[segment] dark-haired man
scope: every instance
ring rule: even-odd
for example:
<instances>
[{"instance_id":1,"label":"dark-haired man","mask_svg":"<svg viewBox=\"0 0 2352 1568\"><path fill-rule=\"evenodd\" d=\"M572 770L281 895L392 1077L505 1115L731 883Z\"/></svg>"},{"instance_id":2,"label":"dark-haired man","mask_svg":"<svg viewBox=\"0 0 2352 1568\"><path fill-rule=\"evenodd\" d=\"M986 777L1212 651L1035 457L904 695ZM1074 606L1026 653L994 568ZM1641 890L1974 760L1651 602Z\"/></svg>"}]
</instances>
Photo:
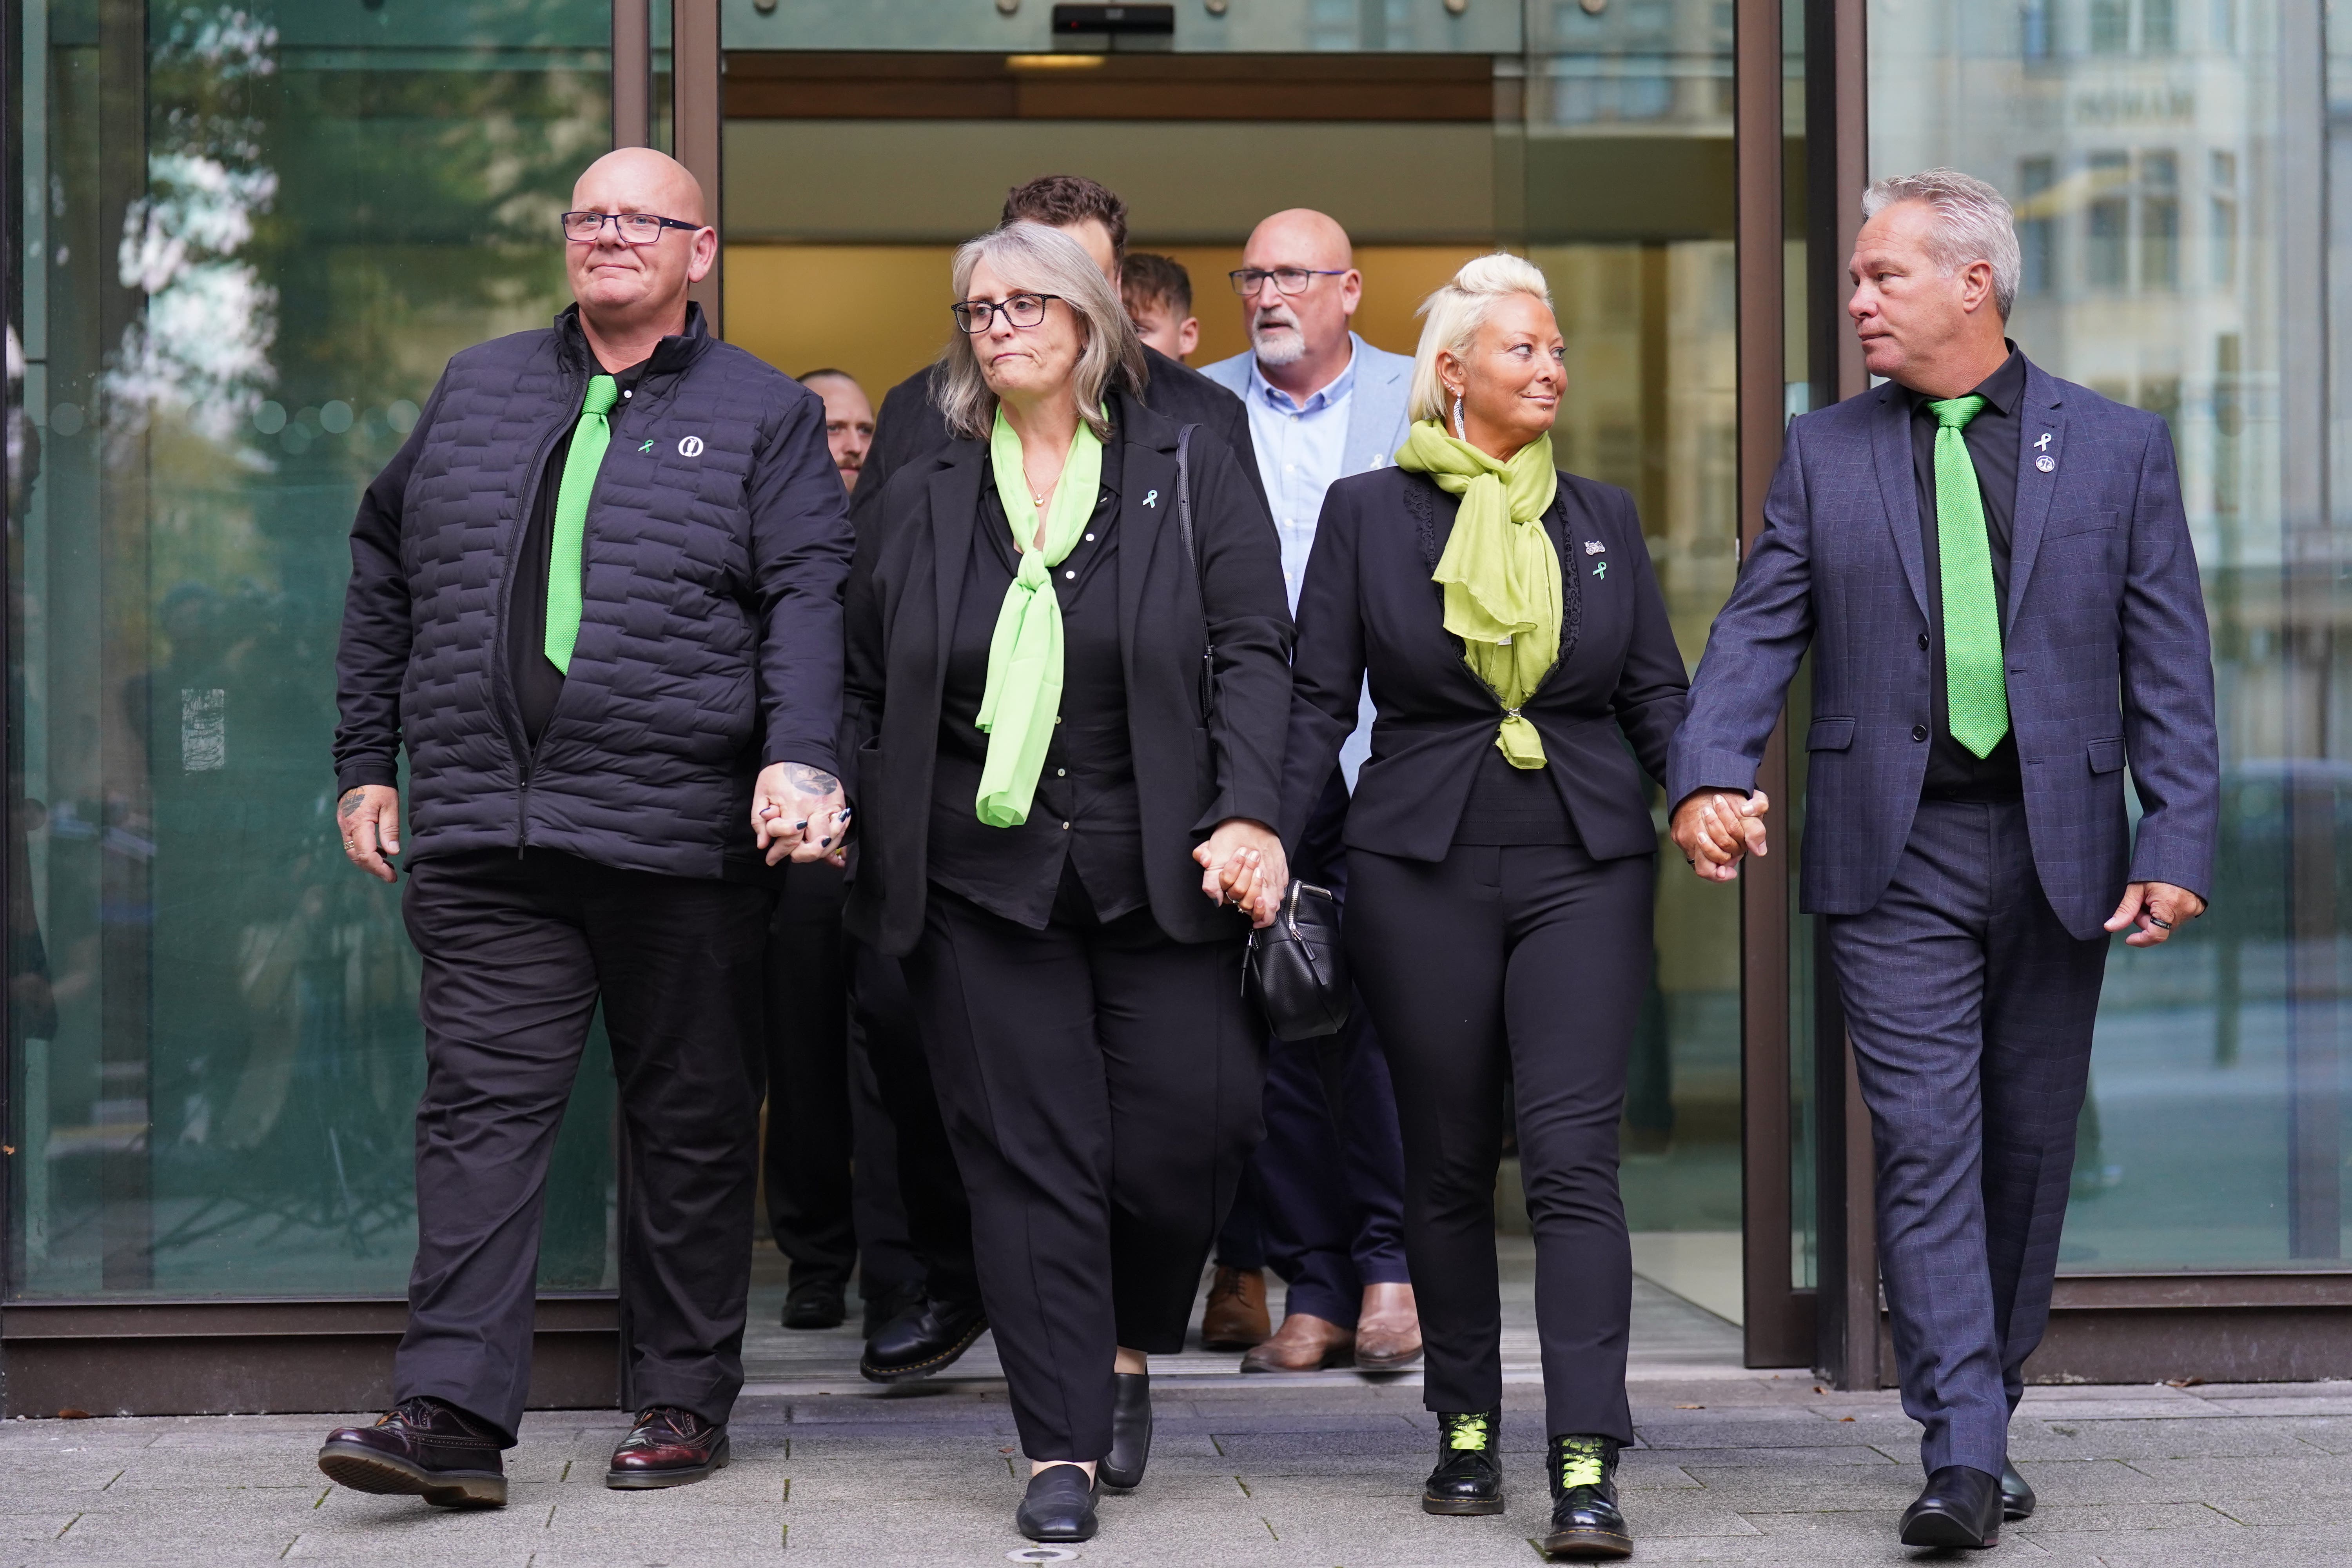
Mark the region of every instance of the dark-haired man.
<instances>
[{"instance_id":1,"label":"dark-haired man","mask_svg":"<svg viewBox=\"0 0 2352 1568\"><path fill-rule=\"evenodd\" d=\"M1082 175L1044 175L1009 191L1000 221L1034 221L1060 228L1076 241L1100 268L1115 293L1119 291L1128 228L1127 204L1109 188ZM1145 405L1180 424L1199 424L1203 437L1222 440L1233 449L1251 484L1263 492L1244 406L1238 396L1147 343L1148 383L1139 395ZM889 476L898 468L937 448L948 439L944 420L929 395L934 367L917 373L887 394L877 419L876 435L852 508L852 520L862 525Z\"/></svg>"},{"instance_id":2,"label":"dark-haired man","mask_svg":"<svg viewBox=\"0 0 2352 1568\"><path fill-rule=\"evenodd\" d=\"M1200 326L1194 314L1192 284L1187 268L1168 256L1147 252L1129 252L1122 259L1120 274L1121 300L1145 346L1176 361L1184 362L1199 344Z\"/></svg>"}]
</instances>

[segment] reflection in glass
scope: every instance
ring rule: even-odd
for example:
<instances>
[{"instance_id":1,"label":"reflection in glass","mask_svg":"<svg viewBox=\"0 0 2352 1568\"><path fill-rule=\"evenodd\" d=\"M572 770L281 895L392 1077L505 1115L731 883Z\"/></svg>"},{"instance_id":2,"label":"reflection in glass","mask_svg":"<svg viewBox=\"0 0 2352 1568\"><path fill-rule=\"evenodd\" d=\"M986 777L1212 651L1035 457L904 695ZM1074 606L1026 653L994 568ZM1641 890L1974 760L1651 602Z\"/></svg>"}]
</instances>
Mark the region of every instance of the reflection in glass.
<instances>
[{"instance_id":1,"label":"reflection in glass","mask_svg":"<svg viewBox=\"0 0 2352 1568\"><path fill-rule=\"evenodd\" d=\"M11 329L11 537L10 1023L16 1164L11 1282L19 1296L399 1293L413 1247L412 1119L424 1068L415 1011L416 961L399 922L398 896L344 864L332 824L333 657L357 492L396 448L448 353L484 336L542 323L565 300L555 224L576 169L607 142L607 8L598 0L453 0L430 13L326 5L25 4L10 148L26 204L7 217L33 258ZM551 1286L608 1283L609 1078L589 1069L558 1160L542 1277Z\"/></svg>"}]
</instances>

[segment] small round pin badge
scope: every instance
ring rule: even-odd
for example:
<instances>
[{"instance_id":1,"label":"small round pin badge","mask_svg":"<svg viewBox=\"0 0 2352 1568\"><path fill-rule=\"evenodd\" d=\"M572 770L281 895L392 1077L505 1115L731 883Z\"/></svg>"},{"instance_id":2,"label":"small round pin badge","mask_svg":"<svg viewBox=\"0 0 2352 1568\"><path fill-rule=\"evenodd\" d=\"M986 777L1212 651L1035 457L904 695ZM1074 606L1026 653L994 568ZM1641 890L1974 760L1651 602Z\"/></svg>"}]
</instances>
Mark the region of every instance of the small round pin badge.
<instances>
[{"instance_id":1,"label":"small round pin badge","mask_svg":"<svg viewBox=\"0 0 2352 1568\"><path fill-rule=\"evenodd\" d=\"M2045 473L2053 472L2057 465L2054 458L2044 455L2037 458L2035 466L2039 471Z\"/></svg>"}]
</instances>

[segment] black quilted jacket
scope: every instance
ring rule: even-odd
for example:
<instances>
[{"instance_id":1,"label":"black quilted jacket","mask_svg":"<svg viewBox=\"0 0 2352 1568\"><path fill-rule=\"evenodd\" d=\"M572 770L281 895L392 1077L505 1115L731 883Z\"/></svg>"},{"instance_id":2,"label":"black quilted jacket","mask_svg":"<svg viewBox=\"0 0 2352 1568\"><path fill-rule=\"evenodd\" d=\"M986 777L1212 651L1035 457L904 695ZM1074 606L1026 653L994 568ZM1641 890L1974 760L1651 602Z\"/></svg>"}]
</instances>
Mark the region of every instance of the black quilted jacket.
<instances>
[{"instance_id":1,"label":"black quilted jacket","mask_svg":"<svg viewBox=\"0 0 2352 1568\"><path fill-rule=\"evenodd\" d=\"M842 663L840 595L852 551L844 492L828 451L820 399L748 353L710 338L693 310L685 334L663 340L632 400L618 409L586 521L582 625L562 693L535 753L528 750L505 647L515 561L551 448L577 416L592 365L573 310L553 327L481 343L453 357L404 447L364 492L352 535L353 561L338 662L340 722L333 745L339 789L395 783L398 749L409 751L409 858L494 847L549 847L618 868L707 878L756 864L748 817L751 783L762 764L793 760L835 771Z\"/></svg>"}]
</instances>

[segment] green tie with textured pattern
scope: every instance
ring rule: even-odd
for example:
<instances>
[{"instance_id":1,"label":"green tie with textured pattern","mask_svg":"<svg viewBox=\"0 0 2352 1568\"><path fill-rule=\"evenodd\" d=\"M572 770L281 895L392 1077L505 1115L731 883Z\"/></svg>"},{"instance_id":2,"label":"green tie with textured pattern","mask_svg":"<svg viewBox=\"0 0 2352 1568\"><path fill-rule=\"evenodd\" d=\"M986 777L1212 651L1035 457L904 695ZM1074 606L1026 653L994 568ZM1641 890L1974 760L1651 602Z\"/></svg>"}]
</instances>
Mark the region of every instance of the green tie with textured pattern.
<instances>
[{"instance_id":1,"label":"green tie with textured pattern","mask_svg":"<svg viewBox=\"0 0 2352 1568\"><path fill-rule=\"evenodd\" d=\"M567 675L582 617L584 524L594 480L610 442L609 413L619 398L614 377L600 374L592 376L564 464L555 510L551 549L543 648L548 660Z\"/></svg>"},{"instance_id":2,"label":"green tie with textured pattern","mask_svg":"<svg viewBox=\"0 0 2352 1568\"><path fill-rule=\"evenodd\" d=\"M1949 733L1977 757L1985 759L2010 731L2000 629L1988 532L1979 481L1962 430L1988 404L1983 396L1972 395L1927 404L1938 421L1933 450Z\"/></svg>"}]
</instances>

